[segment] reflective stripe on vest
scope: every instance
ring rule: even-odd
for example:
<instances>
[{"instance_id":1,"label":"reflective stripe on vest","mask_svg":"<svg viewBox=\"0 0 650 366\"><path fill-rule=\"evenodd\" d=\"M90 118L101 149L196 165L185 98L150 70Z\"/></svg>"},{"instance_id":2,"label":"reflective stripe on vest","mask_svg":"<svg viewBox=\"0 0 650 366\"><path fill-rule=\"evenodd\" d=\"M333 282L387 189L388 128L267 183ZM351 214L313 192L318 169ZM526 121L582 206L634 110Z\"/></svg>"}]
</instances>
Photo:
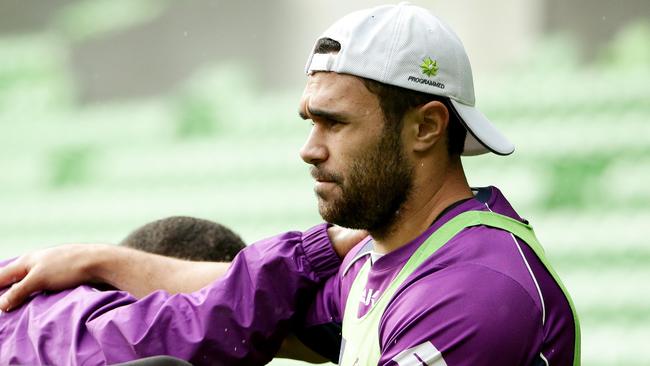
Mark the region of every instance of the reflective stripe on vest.
<instances>
[{"instance_id":1,"label":"reflective stripe on vest","mask_svg":"<svg viewBox=\"0 0 650 366\"><path fill-rule=\"evenodd\" d=\"M453 218L434 232L412 255L395 278L388 286L368 312L361 317L357 317L358 309L358 301L365 287L370 269L370 261L366 261L354 280L345 307L342 332L343 340L339 364L343 366L364 366L377 365L381 356L379 337L379 326L382 315L396 291L413 272L428 258L446 243L465 228L482 225L501 229L511 233L526 243L534 252L559 286L564 294L571 308L575 327L574 361L572 365L580 365L580 331L579 320L572 299L556 273L546 259L544 252L535 235L532 227L509 217L491 212L477 211L466 211Z\"/></svg>"}]
</instances>

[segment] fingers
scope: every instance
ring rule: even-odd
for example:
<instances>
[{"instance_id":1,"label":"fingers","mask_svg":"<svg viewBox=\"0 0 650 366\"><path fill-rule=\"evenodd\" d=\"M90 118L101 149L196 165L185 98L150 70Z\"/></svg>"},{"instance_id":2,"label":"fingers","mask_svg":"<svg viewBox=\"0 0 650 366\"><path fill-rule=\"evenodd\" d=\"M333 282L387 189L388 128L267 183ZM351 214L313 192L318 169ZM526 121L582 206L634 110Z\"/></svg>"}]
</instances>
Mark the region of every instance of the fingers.
<instances>
[{"instance_id":1,"label":"fingers","mask_svg":"<svg viewBox=\"0 0 650 366\"><path fill-rule=\"evenodd\" d=\"M12 297L11 290L13 287L12 285L12 288L8 289L5 293L0 296L0 311L8 312L11 308L11 301Z\"/></svg>"},{"instance_id":2,"label":"fingers","mask_svg":"<svg viewBox=\"0 0 650 366\"><path fill-rule=\"evenodd\" d=\"M8 286L13 285L13 286L0 296L0 310L4 311L8 311L10 308L10 302L13 297L12 292L16 282L22 280L26 273L23 266L20 262L20 260L15 260L9 264L4 267L0 268L0 288L4 288Z\"/></svg>"},{"instance_id":3,"label":"fingers","mask_svg":"<svg viewBox=\"0 0 650 366\"><path fill-rule=\"evenodd\" d=\"M351 243L357 244L358 243L369 235L368 231L362 230L352 230L349 234L348 240L349 239Z\"/></svg>"},{"instance_id":4,"label":"fingers","mask_svg":"<svg viewBox=\"0 0 650 366\"><path fill-rule=\"evenodd\" d=\"M11 285L18 281L22 280L26 276L27 272L24 266L19 259L10 263L4 267L0 268L0 289Z\"/></svg>"},{"instance_id":5,"label":"fingers","mask_svg":"<svg viewBox=\"0 0 650 366\"><path fill-rule=\"evenodd\" d=\"M328 234L333 245L335 252L342 258L355 246L369 234L363 230L354 230L340 227L336 226L331 226L328 230Z\"/></svg>"},{"instance_id":6,"label":"fingers","mask_svg":"<svg viewBox=\"0 0 650 366\"><path fill-rule=\"evenodd\" d=\"M39 285L39 281L35 280L37 276L32 271L20 281L13 284L0 298L0 310L7 312L17 307L24 302L27 297L34 292L40 289Z\"/></svg>"}]
</instances>

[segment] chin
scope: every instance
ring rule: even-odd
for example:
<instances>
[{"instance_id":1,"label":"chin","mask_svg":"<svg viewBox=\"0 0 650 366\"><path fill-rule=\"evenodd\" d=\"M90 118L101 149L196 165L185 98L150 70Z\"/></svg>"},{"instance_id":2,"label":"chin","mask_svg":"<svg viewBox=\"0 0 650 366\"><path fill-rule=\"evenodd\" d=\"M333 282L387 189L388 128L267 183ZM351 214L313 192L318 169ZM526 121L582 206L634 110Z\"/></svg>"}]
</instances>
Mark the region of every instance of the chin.
<instances>
[{"instance_id":1,"label":"chin","mask_svg":"<svg viewBox=\"0 0 650 366\"><path fill-rule=\"evenodd\" d=\"M319 214L325 221L330 222L331 214L331 207L325 203L323 201L320 197L318 200L318 208Z\"/></svg>"},{"instance_id":2,"label":"chin","mask_svg":"<svg viewBox=\"0 0 650 366\"><path fill-rule=\"evenodd\" d=\"M341 226L339 218L337 216L336 211L332 204L324 201L319 197L318 208L319 214L323 220L327 222L332 224Z\"/></svg>"}]
</instances>

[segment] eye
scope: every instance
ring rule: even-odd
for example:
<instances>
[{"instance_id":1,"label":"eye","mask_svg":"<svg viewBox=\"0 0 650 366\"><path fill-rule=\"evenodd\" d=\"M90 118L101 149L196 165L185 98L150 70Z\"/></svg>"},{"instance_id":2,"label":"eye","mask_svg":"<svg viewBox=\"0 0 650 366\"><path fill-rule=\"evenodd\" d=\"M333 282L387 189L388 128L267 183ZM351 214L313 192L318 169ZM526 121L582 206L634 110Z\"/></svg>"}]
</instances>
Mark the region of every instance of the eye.
<instances>
[{"instance_id":1,"label":"eye","mask_svg":"<svg viewBox=\"0 0 650 366\"><path fill-rule=\"evenodd\" d=\"M327 119L323 122L325 122L329 128L338 128L344 125L345 123L341 121L334 119Z\"/></svg>"},{"instance_id":2,"label":"eye","mask_svg":"<svg viewBox=\"0 0 650 366\"><path fill-rule=\"evenodd\" d=\"M312 126L316 126L323 129L330 130L335 132L342 128L346 123L335 119L325 118L317 118L314 120L310 120L310 122Z\"/></svg>"}]
</instances>

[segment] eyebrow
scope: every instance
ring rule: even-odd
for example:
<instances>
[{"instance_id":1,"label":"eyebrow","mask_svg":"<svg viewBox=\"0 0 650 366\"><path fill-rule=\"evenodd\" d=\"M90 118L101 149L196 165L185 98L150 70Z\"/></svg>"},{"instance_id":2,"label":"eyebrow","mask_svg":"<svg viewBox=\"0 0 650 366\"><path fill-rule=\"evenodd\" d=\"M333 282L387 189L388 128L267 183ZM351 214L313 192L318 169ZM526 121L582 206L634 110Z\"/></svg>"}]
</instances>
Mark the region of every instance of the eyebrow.
<instances>
[{"instance_id":1,"label":"eyebrow","mask_svg":"<svg viewBox=\"0 0 650 366\"><path fill-rule=\"evenodd\" d=\"M343 122L347 120L346 116L343 114L335 112L317 109L312 109L307 107L308 114L301 110L298 112L300 117L305 120L311 119L310 115L311 116L328 120L335 121L341 121Z\"/></svg>"}]
</instances>

